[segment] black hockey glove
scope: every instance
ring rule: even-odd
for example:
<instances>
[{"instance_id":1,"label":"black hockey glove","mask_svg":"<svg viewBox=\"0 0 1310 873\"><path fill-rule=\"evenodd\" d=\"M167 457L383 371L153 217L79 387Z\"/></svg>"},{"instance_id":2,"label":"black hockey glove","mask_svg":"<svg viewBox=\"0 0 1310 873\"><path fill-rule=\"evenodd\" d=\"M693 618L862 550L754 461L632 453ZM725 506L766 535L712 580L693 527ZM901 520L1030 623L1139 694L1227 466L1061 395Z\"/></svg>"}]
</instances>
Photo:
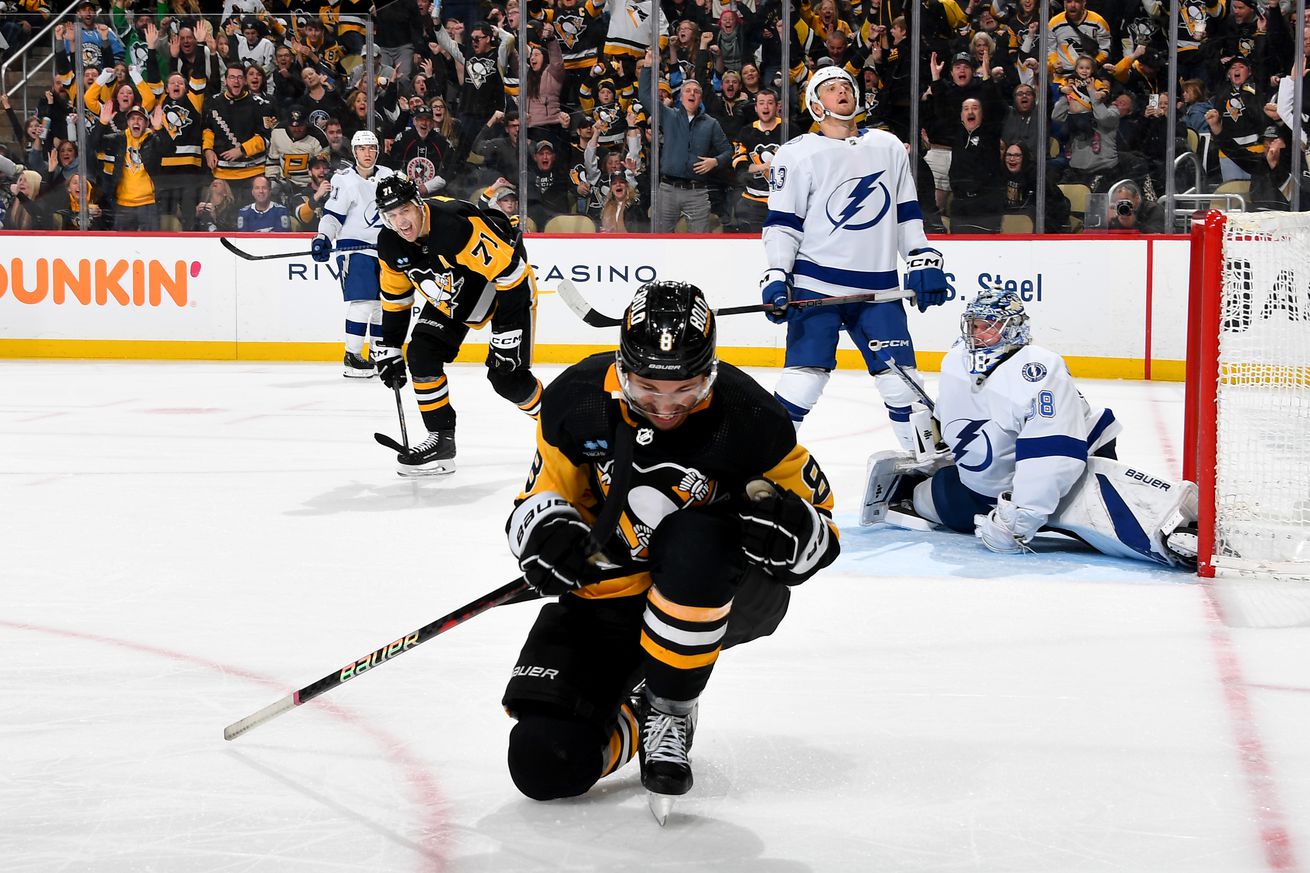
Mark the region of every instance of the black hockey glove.
<instances>
[{"instance_id":1,"label":"black hockey glove","mask_svg":"<svg viewBox=\"0 0 1310 873\"><path fill-rule=\"evenodd\" d=\"M789 585L801 583L816 569L827 550L830 534L828 527L812 505L795 493L782 489L765 479L755 479L746 486L747 500L739 515L742 522L742 549L747 560L767 570L779 581Z\"/></svg>"},{"instance_id":2,"label":"black hockey glove","mask_svg":"<svg viewBox=\"0 0 1310 873\"><path fill-rule=\"evenodd\" d=\"M543 492L530 496L518 505L508 521L507 530L511 552L516 556L527 583L535 590L547 596L556 596L594 582L587 547L590 529L582 520L575 507L556 492Z\"/></svg>"},{"instance_id":3,"label":"black hockey glove","mask_svg":"<svg viewBox=\"0 0 1310 873\"><path fill-rule=\"evenodd\" d=\"M493 371L504 374L508 374L525 366L522 328L500 332L493 332L490 340L486 366Z\"/></svg>"},{"instance_id":4,"label":"black hockey glove","mask_svg":"<svg viewBox=\"0 0 1310 873\"><path fill-rule=\"evenodd\" d=\"M380 380L386 387L393 389L399 389L407 385L407 380L405 362L398 348L383 346L372 346L371 355L374 365L378 372Z\"/></svg>"}]
</instances>

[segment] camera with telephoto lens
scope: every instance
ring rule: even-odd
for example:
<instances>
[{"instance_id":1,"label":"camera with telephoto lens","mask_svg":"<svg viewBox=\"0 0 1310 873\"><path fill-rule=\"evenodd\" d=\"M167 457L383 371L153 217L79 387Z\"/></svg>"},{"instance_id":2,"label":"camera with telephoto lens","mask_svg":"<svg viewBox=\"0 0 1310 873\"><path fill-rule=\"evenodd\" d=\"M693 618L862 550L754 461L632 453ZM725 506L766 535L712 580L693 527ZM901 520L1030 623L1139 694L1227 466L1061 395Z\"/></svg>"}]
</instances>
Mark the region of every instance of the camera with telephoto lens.
<instances>
[{"instance_id":1,"label":"camera with telephoto lens","mask_svg":"<svg viewBox=\"0 0 1310 873\"><path fill-rule=\"evenodd\" d=\"M1132 201L1127 199L1122 199L1115 202L1114 206L1116 214L1121 218L1135 215L1136 207Z\"/></svg>"}]
</instances>

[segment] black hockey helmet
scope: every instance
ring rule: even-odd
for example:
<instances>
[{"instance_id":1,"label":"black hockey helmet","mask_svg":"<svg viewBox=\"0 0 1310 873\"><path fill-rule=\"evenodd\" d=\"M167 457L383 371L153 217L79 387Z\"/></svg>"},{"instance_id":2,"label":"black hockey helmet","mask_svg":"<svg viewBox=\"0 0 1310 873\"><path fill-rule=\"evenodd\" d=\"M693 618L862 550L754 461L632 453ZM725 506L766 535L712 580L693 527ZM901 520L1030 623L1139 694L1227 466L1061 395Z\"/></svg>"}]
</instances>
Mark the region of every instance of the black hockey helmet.
<instances>
[{"instance_id":1,"label":"black hockey helmet","mask_svg":"<svg viewBox=\"0 0 1310 873\"><path fill-rule=\"evenodd\" d=\"M701 290L686 282L661 280L648 283L639 288L625 312L620 333L620 347L617 354L618 363L624 374L657 380L680 381L703 375L713 378L716 368L716 327L714 317Z\"/></svg>"},{"instance_id":2,"label":"black hockey helmet","mask_svg":"<svg viewBox=\"0 0 1310 873\"><path fill-rule=\"evenodd\" d=\"M408 202L413 202L421 207L422 201L417 185L405 175L395 174L382 179L376 186L376 205L379 213L384 214L388 211L395 209Z\"/></svg>"}]
</instances>

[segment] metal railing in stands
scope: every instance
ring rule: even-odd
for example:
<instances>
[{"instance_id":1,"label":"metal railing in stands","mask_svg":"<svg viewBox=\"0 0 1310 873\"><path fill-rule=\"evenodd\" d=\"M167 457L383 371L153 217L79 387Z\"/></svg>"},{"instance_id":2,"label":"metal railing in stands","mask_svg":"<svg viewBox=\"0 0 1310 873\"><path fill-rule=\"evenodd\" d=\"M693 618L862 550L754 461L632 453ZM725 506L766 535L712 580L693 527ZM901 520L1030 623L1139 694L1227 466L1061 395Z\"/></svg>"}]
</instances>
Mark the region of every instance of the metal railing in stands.
<instances>
[{"instance_id":1,"label":"metal railing in stands","mask_svg":"<svg viewBox=\"0 0 1310 873\"><path fill-rule=\"evenodd\" d=\"M3 92L10 97L20 89L23 89L23 114L27 115L29 111L26 85L31 78L48 64L52 65L56 54L53 48L53 37L51 37L52 51L48 56L29 69L28 62L31 49L58 25L69 19L81 0L74 0L55 15L25 44L0 64L0 88L4 88L10 68L17 61L21 59L23 63L23 75L17 84Z\"/></svg>"}]
</instances>

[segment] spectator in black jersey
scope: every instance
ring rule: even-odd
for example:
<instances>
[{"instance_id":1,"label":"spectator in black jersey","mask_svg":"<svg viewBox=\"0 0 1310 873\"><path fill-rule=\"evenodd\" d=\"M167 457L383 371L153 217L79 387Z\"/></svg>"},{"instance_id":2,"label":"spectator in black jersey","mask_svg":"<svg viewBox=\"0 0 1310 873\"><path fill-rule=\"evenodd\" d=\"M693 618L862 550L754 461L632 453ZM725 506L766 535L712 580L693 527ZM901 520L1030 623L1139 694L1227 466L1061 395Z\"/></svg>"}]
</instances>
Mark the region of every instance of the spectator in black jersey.
<instances>
[{"instance_id":1,"label":"spectator in black jersey","mask_svg":"<svg viewBox=\"0 0 1310 873\"><path fill-rule=\"evenodd\" d=\"M479 22L469 29L469 46L467 51L461 50L445 31L436 32L437 42L456 62L465 66L459 103L461 132L461 150L455 154L455 162L462 162L479 131L493 114L506 108L504 80L501 73L500 51L494 42L493 26L485 22Z\"/></svg>"},{"instance_id":2,"label":"spectator in black jersey","mask_svg":"<svg viewBox=\"0 0 1310 873\"><path fill-rule=\"evenodd\" d=\"M547 221L554 216L572 212L573 186L566 171L556 165L556 151L549 139L542 139L533 146L532 161L528 174L527 213L540 228L544 228Z\"/></svg>"},{"instance_id":3,"label":"spectator in black jersey","mask_svg":"<svg viewBox=\"0 0 1310 873\"><path fill-rule=\"evenodd\" d=\"M339 95L329 87L329 79L314 65L307 65L301 69L301 79L304 89L300 102L305 108L312 123L322 129L329 118L344 119L346 112L345 104Z\"/></svg>"},{"instance_id":4,"label":"spectator in black jersey","mask_svg":"<svg viewBox=\"0 0 1310 873\"><path fill-rule=\"evenodd\" d=\"M450 172L451 146L435 128L432 110L426 106L420 106L414 113L411 127L403 132L392 147L389 158L391 167L406 175L417 184L425 195L436 194L446 188Z\"/></svg>"}]
</instances>

